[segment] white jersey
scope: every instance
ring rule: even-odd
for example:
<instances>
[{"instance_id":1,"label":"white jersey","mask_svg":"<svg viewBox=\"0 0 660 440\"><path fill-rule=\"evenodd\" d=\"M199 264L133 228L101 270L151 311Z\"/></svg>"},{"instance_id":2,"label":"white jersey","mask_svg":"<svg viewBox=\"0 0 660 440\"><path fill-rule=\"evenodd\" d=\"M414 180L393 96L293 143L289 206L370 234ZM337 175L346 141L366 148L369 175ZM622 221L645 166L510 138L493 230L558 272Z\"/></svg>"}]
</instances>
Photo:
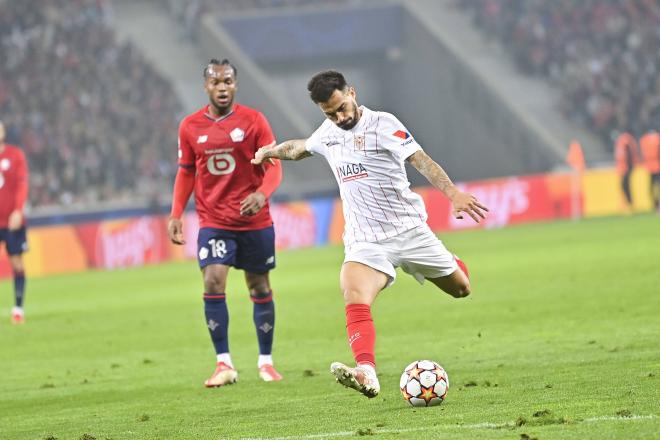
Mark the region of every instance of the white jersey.
<instances>
[{"instance_id":1,"label":"white jersey","mask_svg":"<svg viewBox=\"0 0 660 440\"><path fill-rule=\"evenodd\" d=\"M422 197L411 191L404 164L406 159L422 148L398 119L390 113L372 111L362 105L362 115L357 125L350 130L343 130L327 119L306 141L306 151L323 155L331 167L339 186L345 224L343 239L346 246L356 242L378 242L401 234L426 222L427 216Z\"/></svg>"}]
</instances>

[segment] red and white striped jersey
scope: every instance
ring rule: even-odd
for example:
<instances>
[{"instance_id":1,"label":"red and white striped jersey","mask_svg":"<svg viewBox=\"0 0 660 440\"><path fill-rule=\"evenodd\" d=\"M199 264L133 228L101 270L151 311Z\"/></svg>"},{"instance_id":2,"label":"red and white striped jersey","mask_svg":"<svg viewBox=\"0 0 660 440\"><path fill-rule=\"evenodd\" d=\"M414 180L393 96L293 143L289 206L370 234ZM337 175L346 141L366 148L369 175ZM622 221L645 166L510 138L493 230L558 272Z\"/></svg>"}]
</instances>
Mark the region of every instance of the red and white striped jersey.
<instances>
[{"instance_id":1,"label":"red and white striped jersey","mask_svg":"<svg viewBox=\"0 0 660 440\"><path fill-rule=\"evenodd\" d=\"M376 242L393 237L425 223L427 215L422 197L411 191L405 168L405 159L422 148L396 117L390 113L373 111L361 105L362 115L356 126L349 130L343 130L327 119L306 141L306 148L310 153L323 155L331 167L339 186L345 224L343 239L346 246L356 242Z\"/></svg>"}]
</instances>

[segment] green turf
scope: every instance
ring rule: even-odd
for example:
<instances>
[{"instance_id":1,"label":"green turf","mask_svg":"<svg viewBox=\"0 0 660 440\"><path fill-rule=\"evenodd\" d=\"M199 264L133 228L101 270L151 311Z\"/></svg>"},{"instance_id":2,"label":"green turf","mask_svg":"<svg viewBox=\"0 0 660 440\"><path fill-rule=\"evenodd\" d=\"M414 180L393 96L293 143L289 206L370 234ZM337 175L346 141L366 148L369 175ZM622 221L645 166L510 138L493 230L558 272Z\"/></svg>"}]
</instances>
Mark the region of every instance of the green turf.
<instances>
[{"instance_id":1,"label":"green turf","mask_svg":"<svg viewBox=\"0 0 660 440\"><path fill-rule=\"evenodd\" d=\"M8 317L0 320L0 439L119 439L334 438L357 436L398 439L419 438L511 439L588 438L659 438L660 427L660 217L651 215L525 226L499 230L444 234L445 244L465 259L471 269L474 295L457 301L427 285L421 287L404 274L377 301L373 310L378 332L377 350L382 394L371 401L334 383L327 370L332 360L351 361L345 337L343 306L338 289L338 272L342 257L341 247L280 253L272 281L276 292L277 320L275 359L286 379L280 383L261 383L256 374L257 347L249 302L240 272L231 272L229 290L231 353L241 376L238 385L209 391L200 385L213 369L214 357L203 320L200 277L193 262L113 272L97 272L29 280L26 326L10 326ZM418 409L407 407L398 390L398 376L408 363L421 357L436 360L447 369L451 385L446 402L439 407ZM0 283L0 309L7 313L11 303L11 284Z\"/></svg>"}]
</instances>

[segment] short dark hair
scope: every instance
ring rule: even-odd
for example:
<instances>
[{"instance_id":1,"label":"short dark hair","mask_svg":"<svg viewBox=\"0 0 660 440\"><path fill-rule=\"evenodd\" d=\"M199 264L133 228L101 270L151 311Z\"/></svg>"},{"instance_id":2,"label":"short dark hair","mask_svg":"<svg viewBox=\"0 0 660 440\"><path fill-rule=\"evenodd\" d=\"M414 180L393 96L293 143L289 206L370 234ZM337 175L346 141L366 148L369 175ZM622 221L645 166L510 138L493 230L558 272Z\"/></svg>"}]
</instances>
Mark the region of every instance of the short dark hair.
<instances>
[{"instance_id":1,"label":"short dark hair","mask_svg":"<svg viewBox=\"0 0 660 440\"><path fill-rule=\"evenodd\" d=\"M211 66L227 66L231 67L234 73L234 77L237 78L237 69L229 60L225 58L220 61L218 59L214 58L209 61L209 63L204 68L203 73L203 77L206 78L207 76L208 71Z\"/></svg>"},{"instance_id":2,"label":"short dark hair","mask_svg":"<svg viewBox=\"0 0 660 440\"><path fill-rule=\"evenodd\" d=\"M328 101L335 90L345 91L347 83L342 73L332 70L328 70L317 73L313 76L308 83L307 89L313 102L317 104L319 103Z\"/></svg>"}]
</instances>

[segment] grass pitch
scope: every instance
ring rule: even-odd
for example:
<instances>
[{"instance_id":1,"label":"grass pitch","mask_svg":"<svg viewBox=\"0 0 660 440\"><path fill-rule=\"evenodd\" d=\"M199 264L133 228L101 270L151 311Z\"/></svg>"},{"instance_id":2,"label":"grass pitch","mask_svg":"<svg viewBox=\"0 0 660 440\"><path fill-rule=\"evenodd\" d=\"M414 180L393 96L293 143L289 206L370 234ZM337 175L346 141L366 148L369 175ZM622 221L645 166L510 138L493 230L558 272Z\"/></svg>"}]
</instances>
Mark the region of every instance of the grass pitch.
<instances>
[{"instance_id":1,"label":"grass pitch","mask_svg":"<svg viewBox=\"0 0 660 440\"><path fill-rule=\"evenodd\" d=\"M334 383L328 371L331 361L352 361L345 337L343 306L338 289L338 272L342 259L341 247L279 253L278 268L272 275L277 311L275 361L286 379L279 383L262 383L256 375L257 346L249 301L241 272L231 272L228 293L230 313L230 348L240 375L237 386L206 390L201 385L214 368L214 357L203 319L201 278L193 262L114 272L97 272L28 280L27 325L10 326L11 283L0 283L0 308L6 316L0 323L0 439L191 439L260 438L308 439L362 436L391 439L463 438L472 439L659 438L660 428L660 217L651 215L523 226L508 229L444 234L447 247L463 257L471 269L474 295L457 301L428 285L421 287L404 274L377 300L373 312L378 332L377 348L382 394L371 401ZM398 377L409 362L424 358L436 360L447 369L451 384L447 399L440 407L416 409L407 406L398 392Z\"/></svg>"}]
</instances>

